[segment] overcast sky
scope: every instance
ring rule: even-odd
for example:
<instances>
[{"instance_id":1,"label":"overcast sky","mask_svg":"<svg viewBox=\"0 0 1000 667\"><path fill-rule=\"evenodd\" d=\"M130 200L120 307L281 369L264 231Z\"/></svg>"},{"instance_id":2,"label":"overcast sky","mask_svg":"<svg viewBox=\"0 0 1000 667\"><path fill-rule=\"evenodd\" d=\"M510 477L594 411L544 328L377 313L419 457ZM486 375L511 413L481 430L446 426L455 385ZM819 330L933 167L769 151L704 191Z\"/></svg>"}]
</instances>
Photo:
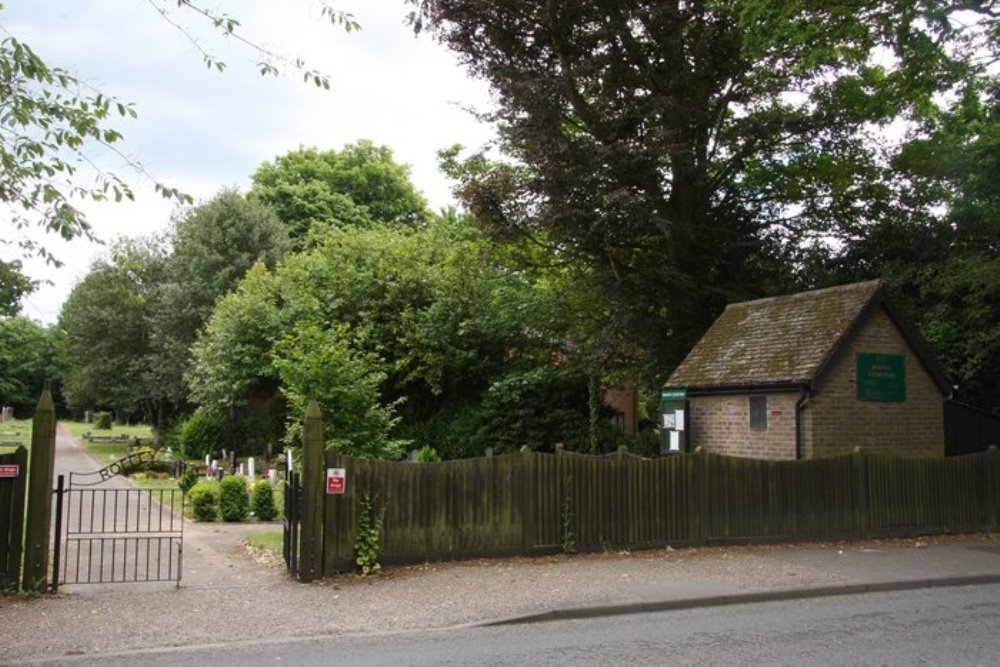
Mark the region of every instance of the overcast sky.
<instances>
[{"instance_id":1,"label":"overcast sky","mask_svg":"<svg viewBox=\"0 0 1000 667\"><path fill-rule=\"evenodd\" d=\"M0 23L9 33L30 44L49 65L67 68L88 84L135 106L140 118L117 124L125 139L120 148L162 182L181 189L202 201L228 185L247 191L251 175L261 163L303 145L333 150L363 138L391 147L397 161L411 165L413 180L435 210L453 203L448 183L436 168L436 151L455 143L477 148L492 136L491 130L472 117L467 108L485 109L490 98L484 85L468 78L454 57L425 34L416 38L404 21L410 7L401 0L338 0L334 6L353 14L363 30L348 34L321 17L321 3L315 0L205 0L204 5L239 18L247 37L291 58L300 57L331 76L331 91L323 91L301 81L301 76L259 77L254 64L259 56L201 27L196 15L177 9L175 0L3 0ZM167 227L173 207L128 168L98 153L92 156L136 187L136 203L84 205L97 234L104 239L154 233ZM102 249L79 239L66 245L53 237L44 241L67 266L55 270L32 264L31 274L53 280L24 302L24 315L49 323L56 319L62 302ZM191 28L205 49L228 64L224 74L207 70L196 47L157 13L154 5L170 10L172 18ZM4 219L4 236L14 233Z\"/></svg>"}]
</instances>

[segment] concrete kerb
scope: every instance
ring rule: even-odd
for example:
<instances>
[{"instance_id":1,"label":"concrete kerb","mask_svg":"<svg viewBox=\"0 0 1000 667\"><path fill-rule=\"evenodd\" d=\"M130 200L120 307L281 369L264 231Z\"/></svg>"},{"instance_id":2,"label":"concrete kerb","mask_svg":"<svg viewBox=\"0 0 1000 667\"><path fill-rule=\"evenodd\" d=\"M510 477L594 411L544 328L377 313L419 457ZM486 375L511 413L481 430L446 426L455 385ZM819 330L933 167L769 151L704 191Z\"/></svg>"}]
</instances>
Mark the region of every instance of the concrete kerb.
<instances>
[{"instance_id":1,"label":"concrete kerb","mask_svg":"<svg viewBox=\"0 0 1000 667\"><path fill-rule=\"evenodd\" d=\"M724 595L644 602L559 609L473 624L479 627L485 627L616 616L656 612L685 610L736 605L872 593L905 591L921 589L990 584L1000 583L1000 574L959 576L924 579L773 590Z\"/></svg>"}]
</instances>

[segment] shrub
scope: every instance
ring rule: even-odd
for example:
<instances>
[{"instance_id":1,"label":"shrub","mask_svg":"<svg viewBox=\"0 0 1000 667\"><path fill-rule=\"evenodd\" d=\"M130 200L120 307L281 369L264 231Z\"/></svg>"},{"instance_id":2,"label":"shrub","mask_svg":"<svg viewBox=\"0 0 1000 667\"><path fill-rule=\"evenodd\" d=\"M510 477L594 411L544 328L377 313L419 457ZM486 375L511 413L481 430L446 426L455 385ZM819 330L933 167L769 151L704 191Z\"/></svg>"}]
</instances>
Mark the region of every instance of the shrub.
<instances>
[{"instance_id":1,"label":"shrub","mask_svg":"<svg viewBox=\"0 0 1000 667\"><path fill-rule=\"evenodd\" d=\"M113 425L113 415L109 412L95 412L93 418L94 428L98 430L111 430Z\"/></svg>"},{"instance_id":2,"label":"shrub","mask_svg":"<svg viewBox=\"0 0 1000 667\"><path fill-rule=\"evenodd\" d=\"M269 480L260 480L253 486L252 503L252 509L255 516L262 521L269 521L273 519L277 516L277 510L274 501L274 497L273 488Z\"/></svg>"},{"instance_id":3,"label":"shrub","mask_svg":"<svg viewBox=\"0 0 1000 667\"><path fill-rule=\"evenodd\" d=\"M416 460L421 463L440 462L441 458L436 450L429 445L425 445L418 450Z\"/></svg>"},{"instance_id":4,"label":"shrub","mask_svg":"<svg viewBox=\"0 0 1000 667\"><path fill-rule=\"evenodd\" d=\"M198 521L216 521L218 516L220 493L219 485L209 481L203 481L193 485L188 494L188 500L191 507L194 519Z\"/></svg>"},{"instance_id":5,"label":"shrub","mask_svg":"<svg viewBox=\"0 0 1000 667\"><path fill-rule=\"evenodd\" d=\"M361 574L365 576L378 573L381 569L379 558L382 546L383 512L375 513L375 499L366 491L360 500L357 518L357 530L354 543L355 561Z\"/></svg>"},{"instance_id":6,"label":"shrub","mask_svg":"<svg viewBox=\"0 0 1000 667\"><path fill-rule=\"evenodd\" d=\"M188 494L198 481L198 475L193 467L188 466L184 471L178 480L178 485L184 495Z\"/></svg>"},{"instance_id":7,"label":"shrub","mask_svg":"<svg viewBox=\"0 0 1000 667\"><path fill-rule=\"evenodd\" d=\"M228 522L235 522L244 521L249 513L250 501L246 479L240 476L232 475L223 478L219 484L220 495L219 500L219 507L222 520Z\"/></svg>"},{"instance_id":8,"label":"shrub","mask_svg":"<svg viewBox=\"0 0 1000 667\"><path fill-rule=\"evenodd\" d=\"M183 456L188 459L203 459L207 455L218 449L222 436L224 423L223 419L210 412L198 409L180 426L180 443Z\"/></svg>"}]
</instances>

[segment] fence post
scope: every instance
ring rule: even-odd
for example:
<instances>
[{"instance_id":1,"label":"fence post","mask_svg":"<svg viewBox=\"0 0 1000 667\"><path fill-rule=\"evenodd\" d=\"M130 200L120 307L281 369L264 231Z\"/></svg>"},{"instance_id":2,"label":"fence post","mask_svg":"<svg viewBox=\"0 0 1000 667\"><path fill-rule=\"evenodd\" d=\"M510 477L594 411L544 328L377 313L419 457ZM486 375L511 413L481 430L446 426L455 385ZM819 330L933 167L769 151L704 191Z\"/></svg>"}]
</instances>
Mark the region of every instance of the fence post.
<instances>
[{"instance_id":1,"label":"fence post","mask_svg":"<svg viewBox=\"0 0 1000 667\"><path fill-rule=\"evenodd\" d=\"M0 456L0 463L17 466L18 474L13 479L0 479L0 564L5 565L0 571L0 587L20 591L23 555L24 533L24 512L27 489L28 461L28 452L24 446L20 446L12 454Z\"/></svg>"},{"instance_id":2,"label":"fence post","mask_svg":"<svg viewBox=\"0 0 1000 667\"><path fill-rule=\"evenodd\" d=\"M324 477L323 473L324 455L324 441L321 411L316 400L310 397L304 420L301 486L303 498L300 539L299 573L301 582L311 581L322 576L324 540L323 530L324 520Z\"/></svg>"},{"instance_id":3,"label":"fence post","mask_svg":"<svg viewBox=\"0 0 1000 667\"><path fill-rule=\"evenodd\" d=\"M856 535L863 538L868 533L869 523L869 498L867 461L859 446L854 448L851 457L851 476L854 482L852 492L854 508L853 522Z\"/></svg>"},{"instance_id":4,"label":"fence post","mask_svg":"<svg viewBox=\"0 0 1000 667\"><path fill-rule=\"evenodd\" d=\"M991 445L988 450L987 469L987 487L985 490L986 501L989 505L989 511L990 525L991 529L997 529L1000 522L1000 449L995 445Z\"/></svg>"},{"instance_id":5,"label":"fence post","mask_svg":"<svg viewBox=\"0 0 1000 667\"><path fill-rule=\"evenodd\" d=\"M28 504L25 533L26 541L23 574L24 589L43 593L48 587L48 576L55 445L56 422L49 381L46 382L36 408L32 429L32 442L30 454Z\"/></svg>"}]
</instances>

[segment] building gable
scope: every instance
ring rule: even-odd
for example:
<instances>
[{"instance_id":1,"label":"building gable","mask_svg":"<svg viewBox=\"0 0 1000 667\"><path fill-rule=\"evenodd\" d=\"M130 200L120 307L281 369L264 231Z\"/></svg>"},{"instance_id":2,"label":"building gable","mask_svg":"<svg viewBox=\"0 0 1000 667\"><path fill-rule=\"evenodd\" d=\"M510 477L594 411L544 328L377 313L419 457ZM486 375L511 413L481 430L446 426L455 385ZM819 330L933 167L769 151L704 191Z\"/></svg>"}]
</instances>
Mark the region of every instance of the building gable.
<instances>
[{"instance_id":1,"label":"building gable","mask_svg":"<svg viewBox=\"0 0 1000 667\"><path fill-rule=\"evenodd\" d=\"M866 320L883 306L943 394L950 390L947 379L920 335L889 298L881 281L870 281L729 305L669 378L667 387L683 387L691 391L737 391L761 388L814 387Z\"/></svg>"}]
</instances>

